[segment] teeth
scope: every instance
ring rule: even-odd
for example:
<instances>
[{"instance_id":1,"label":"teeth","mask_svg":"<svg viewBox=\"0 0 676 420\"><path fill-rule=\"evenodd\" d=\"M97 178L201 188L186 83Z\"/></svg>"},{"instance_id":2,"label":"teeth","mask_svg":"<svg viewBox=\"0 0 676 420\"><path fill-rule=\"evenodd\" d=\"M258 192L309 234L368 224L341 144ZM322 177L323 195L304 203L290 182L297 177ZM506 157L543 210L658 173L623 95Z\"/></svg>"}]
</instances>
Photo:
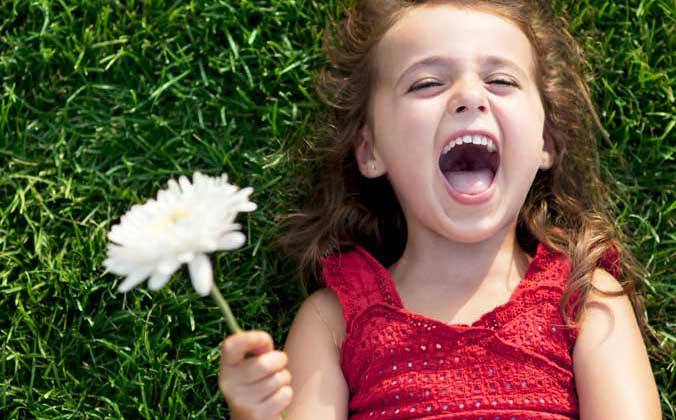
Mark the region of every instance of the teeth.
<instances>
[{"instance_id":1,"label":"teeth","mask_svg":"<svg viewBox=\"0 0 676 420\"><path fill-rule=\"evenodd\" d=\"M453 140L446 145L443 150L444 154L448 153L452 148L460 144L470 144L481 145L486 146L487 150L492 153L498 149L492 140L482 135L464 135L466 136L459 137Z\"/></svg>"}]
</instances>

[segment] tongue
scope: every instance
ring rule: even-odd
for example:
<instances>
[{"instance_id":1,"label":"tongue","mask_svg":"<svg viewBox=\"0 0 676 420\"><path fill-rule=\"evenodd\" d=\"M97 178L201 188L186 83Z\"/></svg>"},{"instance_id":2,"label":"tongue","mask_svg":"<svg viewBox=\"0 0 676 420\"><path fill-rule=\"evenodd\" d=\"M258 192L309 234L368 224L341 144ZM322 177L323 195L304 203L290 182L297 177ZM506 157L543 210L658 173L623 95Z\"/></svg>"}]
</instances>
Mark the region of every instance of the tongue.
<instances>
[{"instance_id":1,"label":"tongue","mask_svg":"<svg viewBox=\"0 0 676 420\"><path fill-rule=\"evenodd\" d=\"M471 195L475 195L487 190L490 186L494 176L493 172L488 168L469 171L457 171L445 172L445 175L451 187L458 192Z\"/></svg>"}]
</instances>

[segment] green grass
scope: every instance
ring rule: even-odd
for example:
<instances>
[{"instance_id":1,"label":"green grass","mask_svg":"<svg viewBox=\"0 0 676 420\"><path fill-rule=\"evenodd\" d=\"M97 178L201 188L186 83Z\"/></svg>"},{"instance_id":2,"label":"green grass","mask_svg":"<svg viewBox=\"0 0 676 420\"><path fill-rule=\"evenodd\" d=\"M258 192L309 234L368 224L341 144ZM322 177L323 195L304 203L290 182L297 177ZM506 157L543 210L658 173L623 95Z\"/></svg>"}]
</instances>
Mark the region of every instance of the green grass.
<instances>
[{"instance_id":1,"label":"green grass","mask_svg":"<svg viewBox=\"0 0 676 420\"><path fill-rule=\"evenodd\" d=\"M323 62L319 41L328 16L336 16L336 1L250 0L191 1L135 0L39 1L4 0L0 2L0 418L223 418L228 412L216 385L219 342L227 331L213 302L194 294L183 270L167 288L152 294L142 287L124 296L113 291L120 278L102 274L107 231L131 205L152 196L169 178L199 170L214 175L226 171L237 185L254 187L252 198L261 208L241 218L250 241L242 249L214 257L217 281L243 327L269 330L280 348L302 295L292 275L293 267L273 245L280 232L279 216L292 210L304 196L311 167L299 158L298 147L311 131L311 123L319 107L310 81ZM676 14L673 0L617 1L557 1L574 16L573 27L591 55L593 92L613 144L603 144L601 164L619 180L613 190L621 224L631 239L631 247L651 274L645 281L648 318L659 343L650 352L666 419L676 419L676 332L676 284L673 266L676 249L674 185L676 138L675 80Z\"/></svg>"}]
</instances>

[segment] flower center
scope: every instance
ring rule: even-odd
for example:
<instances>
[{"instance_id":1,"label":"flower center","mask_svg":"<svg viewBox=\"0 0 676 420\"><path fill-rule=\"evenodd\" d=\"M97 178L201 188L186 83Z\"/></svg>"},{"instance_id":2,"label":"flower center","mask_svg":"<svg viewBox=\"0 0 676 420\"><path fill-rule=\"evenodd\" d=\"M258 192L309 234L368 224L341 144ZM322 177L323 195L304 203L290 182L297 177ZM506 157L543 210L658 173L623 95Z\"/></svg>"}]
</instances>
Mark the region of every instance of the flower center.
<instances>
[{"instance_id":1,"label":"flower center","mask_svg":"<svg viewBox=\"0 0 676 420\"><path fill-rule=\"evenodd\" d=\"M182 209L177 209L167 217L167 218L171 224L175 224L176 223L182 219L188 216L189 213L186 210Z\"/></svg>"},{"instance_id":2,"label":"flower center","mask_svg":"<svg viewBox=\"0 0 676 420\"><path fill-rule=\"evenodd\" d=\"M189 215L189 213L186 209L181 208L173 210L170 214L163 217L157 219L155 223L151 226L157 231L163 231L167 228L171 226L176 224L182 220L186 219Z\"/></svg>"}]
</instances>

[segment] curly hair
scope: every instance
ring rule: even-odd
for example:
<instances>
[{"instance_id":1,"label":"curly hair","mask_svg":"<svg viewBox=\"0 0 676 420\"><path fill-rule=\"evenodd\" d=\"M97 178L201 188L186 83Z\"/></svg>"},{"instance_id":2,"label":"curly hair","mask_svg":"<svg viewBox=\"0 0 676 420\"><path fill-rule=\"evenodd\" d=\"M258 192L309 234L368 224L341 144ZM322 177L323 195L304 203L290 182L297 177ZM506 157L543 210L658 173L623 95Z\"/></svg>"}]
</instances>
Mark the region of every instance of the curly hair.
<instances>
[{"instance_id":1,"label":"curly hair","mask_svg":"<svg viewBox=\"0 0 676 420\"><path fill-rule=\"evenodd\" d=\"M386 177L367 179L360 174L354 152L359 137L358 132L368 118L369 104L376 80L374 50L382 37L411 8L435 5L470 8L506 18L518 26L530 41L535 57L536 81L545 112L544 136L554 145L554 164L549 170L538 172L518 217L516 234L520 245L531 254L539 241L567 256L573 265L559 308L566 324L577 324L582 314L581 305L592 289L608 297L628 294L645 340L648 336L643 299L637 289L640 272L634 257L623 243L621 231L613 223L612 210L606 187L600 176L597 141L600 136L607 138L592 101L584 70L585 62L582 48L569 32L566 18L553 12L547 2L532 0L441 0L419 1L391 0L358 0L341 20L333 22L323 39L329 64L319 73L317 91L327 110L319 118L312 145L320 169L310 204L301 211L288 216L288 233L280 240L286 252L297 259L302 288L306 292L322 285L320 257L357 243L367 248L385 267L397 261L403 253L407 238L406 223L403 212ZM624 291L608 292L595 288L592 283L593 270L612 254L620 272L619 280Z\"/></svg>"}]
</instances>

